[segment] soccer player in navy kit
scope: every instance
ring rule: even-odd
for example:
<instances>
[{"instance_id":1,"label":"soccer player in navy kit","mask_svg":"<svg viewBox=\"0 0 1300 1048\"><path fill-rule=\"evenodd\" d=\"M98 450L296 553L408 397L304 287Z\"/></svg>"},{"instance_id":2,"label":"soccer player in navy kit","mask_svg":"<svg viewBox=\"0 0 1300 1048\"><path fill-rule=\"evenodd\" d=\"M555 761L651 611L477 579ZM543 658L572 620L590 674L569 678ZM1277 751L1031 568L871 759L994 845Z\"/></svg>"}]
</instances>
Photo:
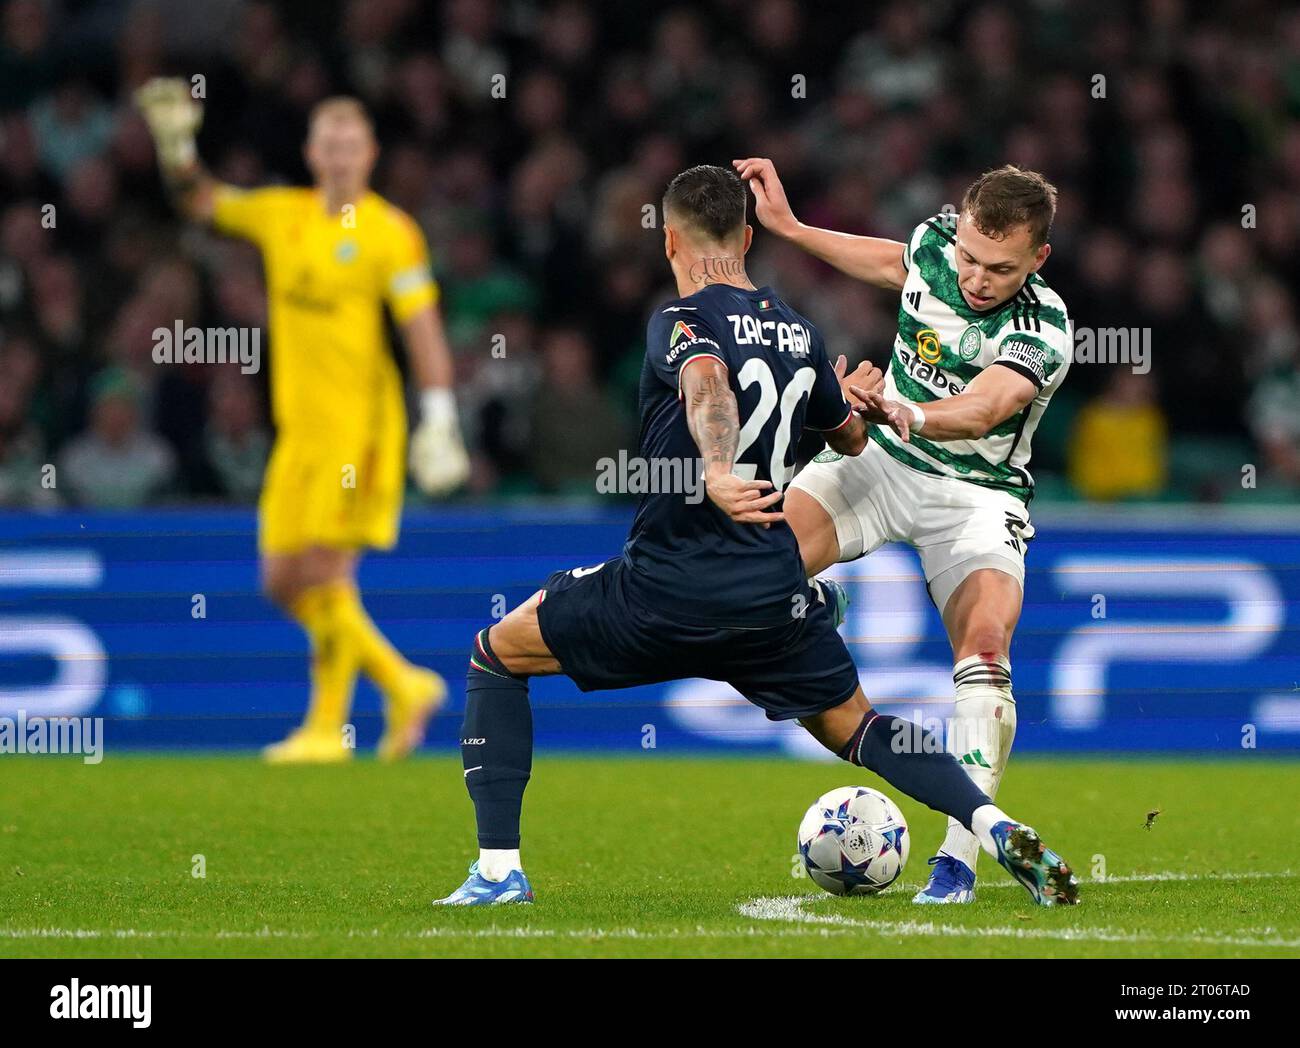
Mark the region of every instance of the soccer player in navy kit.
<instances>
[{"instance_id":1,"label":"soccer player in navy kit","mask_svg":"<svg viewBox=\"0 0 1300 1048\"><path fill-rule=\"evenodd\" d=\"M773 719L797 719L821 743L847 761L868 768L905 793L958 819L1044 905L1077 900L1077 883L1063 860L1042 845L1034 831L1006 817L970 780L955 759L915 724L872 711L824 596L806 580L798 546L777 505L794 472L794 449L804 428L820 431L834 451L855 456L865 447L866 425L840 392L841 363L832 367L817 329L766 287L754 288L743 267L753 230L746 223L746 189L733 171L700 165L674 177L664 197L665 248L681 297L658 308L650 320L640 390L640 456L648 462L677 464L676 477L702 468L707 499L693 502L685 491L643 495L623 554L602 564L554 574L539 592L475 638L467 680L467 702L461 741L465 780L476 809L480 854L464 884L439 904L470 905L533 901L520 859L520 812L532 762L532 724L526 680L533 675L566 674L585 692L694 677L726 681Z\"/></svg>"}]
</instances>

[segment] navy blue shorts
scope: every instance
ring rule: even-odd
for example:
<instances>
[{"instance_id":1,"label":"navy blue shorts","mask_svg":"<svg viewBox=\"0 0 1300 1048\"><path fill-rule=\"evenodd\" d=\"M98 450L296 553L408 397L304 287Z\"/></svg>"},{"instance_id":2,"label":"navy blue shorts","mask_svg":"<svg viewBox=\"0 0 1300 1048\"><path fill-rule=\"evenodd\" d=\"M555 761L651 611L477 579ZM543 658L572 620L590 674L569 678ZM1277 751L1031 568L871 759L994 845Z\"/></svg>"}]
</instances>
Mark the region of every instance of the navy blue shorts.
<instances>
[{"instance_id":1,"label":"navy blue shorts","mask_svg":"<svg viewBox=\"0 0 1300 1048\"><path fill-rule=\"evenodd\" d=\"M725 628L683 623L636 600L634 573L620 557L600 566L553 574L547 581L538 613L542 637L566 674L584 691L622 688L688 678L725 681L774 720L789 720L813 715L847 702L858 686L858 672L826 606L811 594L803 615L777 626L754 628Z\"/></svg>"}]
</instances>

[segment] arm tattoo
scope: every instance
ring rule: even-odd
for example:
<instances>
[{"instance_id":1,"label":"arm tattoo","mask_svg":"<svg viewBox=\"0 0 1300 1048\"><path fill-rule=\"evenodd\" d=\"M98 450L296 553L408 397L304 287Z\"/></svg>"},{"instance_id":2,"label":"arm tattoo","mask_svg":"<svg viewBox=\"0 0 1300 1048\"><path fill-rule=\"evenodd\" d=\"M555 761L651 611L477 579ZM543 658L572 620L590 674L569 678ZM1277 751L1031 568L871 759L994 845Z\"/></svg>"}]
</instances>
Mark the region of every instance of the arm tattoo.
<instances>
[{"instance_id":1,"label":"arm tattoo","mask_svg":"<svg viewBox=\"0 0 1300 1048\"><path fill-rule=\"evenodd\" d=\"M701 381L691 392L687 410L688 427L704 458L706 468L721 465L728 472L734 463L739 433L738 407L736 398L725 378L710 376Z\"/></svg>"}]
</instances>

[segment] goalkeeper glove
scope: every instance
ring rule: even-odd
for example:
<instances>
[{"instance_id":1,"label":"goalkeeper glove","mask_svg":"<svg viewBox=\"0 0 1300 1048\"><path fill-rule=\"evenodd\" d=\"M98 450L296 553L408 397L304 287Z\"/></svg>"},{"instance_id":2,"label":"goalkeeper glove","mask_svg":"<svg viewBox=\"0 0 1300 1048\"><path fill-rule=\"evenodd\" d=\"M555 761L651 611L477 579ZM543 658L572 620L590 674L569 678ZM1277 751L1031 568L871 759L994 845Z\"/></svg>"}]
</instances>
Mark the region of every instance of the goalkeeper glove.
<instances>
[{"instance_id":1,"label":"goalkeeper glove","mask_svg":"<svg viewBox=\"0 0 1300 1048\"><path fill-rule=\"evenodd\" d=\"M186 81L178 78L153 78L135 92L134 100L142 113L152 135L161 166L166 173L184 172L196 162L195 136L201 124L203 112L201 103L194 98Z\"/></svg>"},{"instance_id":2,"label":"goalkeeper glove","mask_svg":"<svg viewBox=\"0 0 1300 1048\"><path fill-rule=\"evenodd\" d=\"M421 420L411 438L410 465L417 484L428 495L444 494L460 486L470 476L470 462L463 443L457 416L454 396L450 389L428 389L421 394Z\"/></svg>"}]
</instances>

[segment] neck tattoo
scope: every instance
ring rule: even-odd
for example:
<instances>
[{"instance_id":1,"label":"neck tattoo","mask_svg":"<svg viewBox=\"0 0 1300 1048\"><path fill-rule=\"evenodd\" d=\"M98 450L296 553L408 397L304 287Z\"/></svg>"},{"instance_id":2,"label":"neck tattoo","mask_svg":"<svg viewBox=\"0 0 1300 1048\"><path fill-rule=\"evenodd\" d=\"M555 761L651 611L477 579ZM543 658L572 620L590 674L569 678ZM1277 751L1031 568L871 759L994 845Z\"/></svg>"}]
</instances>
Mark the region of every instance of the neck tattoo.
<instances>
[{"instance_id":1,"label":"neck tattoo","mask_svg":"<svg viewBox=\"0 0 1300 1048\"><path fill-rule=\"evenodd\" d=\"M719 282L732 282L738 278L745 279L744 258L728 256L699 258L691 267L689 273L690 279L697 284L707 285Z\"/></svg>"}]
</instances>

